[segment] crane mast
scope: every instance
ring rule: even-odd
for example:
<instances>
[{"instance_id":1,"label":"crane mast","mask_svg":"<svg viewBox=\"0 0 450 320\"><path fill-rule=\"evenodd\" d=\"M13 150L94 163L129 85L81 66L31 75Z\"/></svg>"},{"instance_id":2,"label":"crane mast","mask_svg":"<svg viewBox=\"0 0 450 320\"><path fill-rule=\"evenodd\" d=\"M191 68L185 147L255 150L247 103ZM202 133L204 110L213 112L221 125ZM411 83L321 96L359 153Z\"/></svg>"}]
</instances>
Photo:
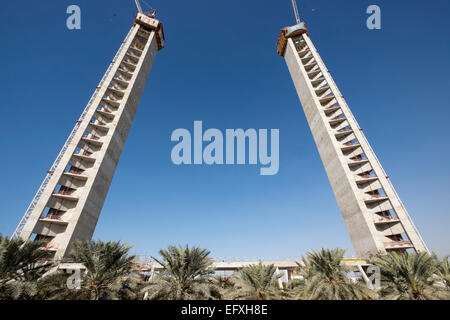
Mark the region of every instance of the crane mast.
<instances>
[{"instance_id":1,"label":"crane mast","mask_svg":"<svg viewBox=\"0 0 450 320\"><path fill-rule=\"evenodd\" d=\"M142 9L140 5L139 0L135 0L135 3L137 7L139 13L142 13Z\"/></svg>"},{"instance_id":2,"label":"crane mast","mask_svg":"<svg viewBox=\"0 0 450 320\"><path fill-rule=\"evenodd\" d=\"M301 23L300 19L297 6L296 1L297 0L291 0L295 16L296 20L296 23L299 24Z\"/></svg>"}]
</instances>

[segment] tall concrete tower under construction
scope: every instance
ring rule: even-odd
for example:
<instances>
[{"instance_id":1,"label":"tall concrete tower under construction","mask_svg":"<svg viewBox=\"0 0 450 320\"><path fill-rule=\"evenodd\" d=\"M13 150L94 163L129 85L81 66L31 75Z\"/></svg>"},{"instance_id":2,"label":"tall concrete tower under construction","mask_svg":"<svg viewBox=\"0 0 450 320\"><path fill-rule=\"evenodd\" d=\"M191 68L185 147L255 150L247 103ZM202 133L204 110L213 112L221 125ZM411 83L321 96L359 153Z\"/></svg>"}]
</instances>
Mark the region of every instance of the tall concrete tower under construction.
<instances>
[{"instance_id":1,"label":"tall concrete tower under construction","mask_svg":"<svg viewBox=\"0 0 450 320\"><path fill-rule=\"evenodd\" d=\"M94 231L137 108L157 52L164 47L164 35L162 23L153 17L156 12L144 13L140 9L130 30L73 129L14 233L13 238L42 240L46 243L45 249L53 253L56 259L67 257L75 240L90 240Z\"/></svg>"},{"instance_id":2,"label":"tall concrete tower under construction","mask_svg":"<svg viewBox=\"0 0 450 320\"><path fill-rule=\"evenodd\" d=\"M362 258L378 252L414 250L418 252L428 251L424 242L361 129L310 38L305 23L300 21L295 1L292 0L297 21L296 25L284 28L280 32L277 44L278 53L285 59L329 180L357 255Z\"/></svg>"}]
</instances>

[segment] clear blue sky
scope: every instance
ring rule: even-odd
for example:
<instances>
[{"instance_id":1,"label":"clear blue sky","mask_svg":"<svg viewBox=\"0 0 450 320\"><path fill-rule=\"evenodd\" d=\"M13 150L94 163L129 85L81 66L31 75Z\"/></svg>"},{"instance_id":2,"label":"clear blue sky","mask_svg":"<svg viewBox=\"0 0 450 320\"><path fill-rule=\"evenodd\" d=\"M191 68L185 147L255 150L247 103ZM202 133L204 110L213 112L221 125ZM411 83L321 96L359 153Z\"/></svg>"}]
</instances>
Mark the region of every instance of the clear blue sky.
<instances>
[{"instance_id":1,"label":"clear blue sky","mask_svg":"<svg viewBox=\"0 0 450 320\"><path fill-rule=\"evenodd\" d=\"M135 245L134 253L157 255L157 250L171 244L201 245L211 250L214 256L271 259L298 257L308 250L323 247L348 247L348 256L353 256L353 249L285 63L277 54L275 45L279 29L295 22L289 1L148 0L158 11L166 32L166 48L158 54L93 238L124 241ZM450 254L449 92L450 82L450 2L446 0L420 1L344 1L307 0L299 2L302 17L308 24L311 37L344 95L430 249L441 255ZM81 0L38 1L4 2L0 14L2 76L0 80L2 120L0 131L2 146L0 192L0 232L10 236L132 23L135 8L132 0L95 1ZM280 172L274 176L260 176L258 166L175 166L170 159L172 131L177 128L192 128L194 120L202 120L205 128L280 128ZM77 3L82 9L82 30L70 32L66 27L66 7ZM371 31L366 28L366 7L377 3L382 9L382 31Z\"/></svg>"}]
</instances>

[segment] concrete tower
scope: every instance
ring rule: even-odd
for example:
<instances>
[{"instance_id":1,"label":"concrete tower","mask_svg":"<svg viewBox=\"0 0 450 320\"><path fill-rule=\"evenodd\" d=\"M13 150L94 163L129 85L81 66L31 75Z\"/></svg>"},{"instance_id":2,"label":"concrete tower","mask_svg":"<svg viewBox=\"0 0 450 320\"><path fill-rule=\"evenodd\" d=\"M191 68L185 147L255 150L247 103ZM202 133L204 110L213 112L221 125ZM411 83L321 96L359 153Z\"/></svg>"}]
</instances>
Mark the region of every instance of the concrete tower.
<instances>
[{"instance_id":1,"label":"concrete tower","mask_svg":"<svg viewBox=\"0 0 450 320\"><path fill-rule=\"evenodd\" d=\"M94 231L117 165L156 54L164 45L164 35L162 23L149 14L138 13L134 23L71 133L15 231L12 238L44 240L46 244L45 249L53 252L56 259L62 258L68 255L75 240L90 240Z\"/></svg>"},{"instance_id":2,"label":"concrete tower","mask_svg":"<svg viewBox=\"0 0 450 320\"><path fill-rule=\"evenodd\" d=\"M279 54L284 57L296 89L332 188L355 250L359 257L365 258L374 253L392 251L402 251L411 248L418 252L428 251L426 246L375 154L327 69L318 52L311 41L304 23L300 21L296 11L297 25L281 29L277 45ZM293 0L295 12L296 7Z\"/></svg>"}]
</instances>

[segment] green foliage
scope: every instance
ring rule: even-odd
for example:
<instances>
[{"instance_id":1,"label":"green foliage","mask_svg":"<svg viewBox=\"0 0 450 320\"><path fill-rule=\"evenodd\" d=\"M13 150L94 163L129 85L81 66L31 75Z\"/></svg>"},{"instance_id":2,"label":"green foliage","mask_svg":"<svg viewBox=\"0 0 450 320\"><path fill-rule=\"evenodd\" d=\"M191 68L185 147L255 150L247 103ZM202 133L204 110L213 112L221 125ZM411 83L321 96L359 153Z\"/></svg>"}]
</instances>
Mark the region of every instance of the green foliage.
<instances>
[{"instance_id":1,"label":"green foliage","mask_svg":"<svg viewBox=\"0 0 450 320\"><path fill-rule=\"evenodd\" d=\"M230 276L224 276L216 275L215 278L217 282L217 284L223 292L224 291L234 287L232 286L234 285L233 281Z\"/></svg>"},{"instance_id":2,"label":"green foliage","mask_svg":"<svg viewBox=\"0 0 450 320\"><path fill-rule=\"evenodd\" d=\"M446 290L450 290L450 265L449 256L446 256L440 263L438 267L438 275L440 278L440 279L445 286Z\"/></svg>"},{"instance_id":3,"label":"green foliage","mask_svg":"<svg viewBox=\"0 0 450 320\"><path fill-rule=\"evenodd\" d=\"M41 249L44 243L37 241L33 242L29 241L24 241L20 239L16 240L11 240L6 237L0 236L0 299L35 299L40 288L40 284L39 279L54 265L48 261L50 254L46 251Z\"/></svg>"},{"instance_id":4,"label":"green foliage","mask_svg":"<svg viewBox=\"0 0 450 320\"><path fill-rule=\"evenodd\" d=\"M381 268L382 284L381 293L384 299L401 300L425 300L448 299L448 292L439 281L439 274L445 271L445 265L434 255L430 255L427 253L404 253L398 254L394 252L389 254L382 255L380 254L372 257L371 262Z\"/></svg>"},{"instance_id":5,"label":"green foliage","mask_svg":"<svg viewBox=\"0 0 450 320\"><path fill-rule=\"evenodd\" d=\"M82 298L80 295L78 290L69 289L67 286L67 281L69 274L68 274L61 270L55 270L55 271L45 276L38 281L38 289L35 298L41 300L78 300Z\"/></svg>"},{"instance_id":6,"label":"green foliage","mask_svg":"<svg viewBox=\"0 0 450 320\"><path fill-rule=\"evenodd\" d=\"M41 248L44 243L37 241L10 240L0 235L0 299L19 300L112 299L131 300L144 298L144 294L147 299L182 300L195 299L246 299L257 300L280 299L352 300L363 299L375 299L379 296L384 299L409 299L414 300L437 299L450 299L450 271L449 256L440 261L436 256L425 253L395 253L373 256L369 262L381 268L382 286L378 291L370 290L362 281L354 282L346 276L350 269L341 263L345 250L341 249L325 249L307 253L298 264L302 279L293 280L281 290L274 275L276 269L274 265L264 265L260 263L245 267L231 277L215 276L208 250L197 247L170 246L165 250L160 250L161 260L153 258L165 268L149 282L143 282L135 269L134 256L129 256L129 246L111 241L106 243L102 241L76 242L70 256L76 262L81 264L85 267L81 275L81 289L68 289L67 282L69 274L56 268L56 262L50 262L50 254Z\"/></svg>"},{"instance_id":7,"label":"green foliage","mask_svg":"<svg viewBox=\"0 0 450 320\"><path fill-rule=\"evenodd\" d=\"M307 253L307 257L302 257L302 262L299 266L299 274L303 277L303 281L297 281L293 286L293 296L298 299L319 300L354 300L377 299L376 293L368 288L365 283L359 281L355 283L346 276L350 269L340 263L346 250L342 249L320 249L322 250Z\"/></svg>"},{"instance_id":8,"label":"green foliage","mask_svg":"<svg viewBox=\"0 0 450 320\"><path fill-rule=\"evenodd\" d=\"M83 272L81 280L81 288L78 292L79 298L84 299L96 300L113 299L138 299L139 281L138 276L132 271L134 263L135 256L128 256L130 247L119 242L110 241L106 243L100 240L99 241L81 242L76 242L70 256L73 260L84 265L86 272Z\"/></svg>"},{"instance_id":9,"label":"green foliage","mask_svg":"<svg viewBox=\"0 0 450 320\"><path fill-rule=\"evenodd\" d=\"M165 269L149 282L143 291L148 293L147 299L181 300L204 299L215 299L221 297L221 291L218 280L213 276L214 272L212 268L213 260L208 257L210 253L208 250L197 247L192 248L179 246L169 246L167 250L160 250L159 252L162 257L162 262L155 258L153 259L161 264Z\"/></svg>"},{"instance_id":10,"label":"green foliage","mask_svg":"<svg viewBox=\"0 0 450 320\"><path fill-rule=\"evenodd\" d=\"M278 299L282 299L282 291L278 288L276 283L274 283L274 274L277 268L273 265L263 265L260 261L258 264L246 266L236 273L233 279L234 286L226 291L226 298L231 299L261 300Z\"/></svg>"}]
</instances>

